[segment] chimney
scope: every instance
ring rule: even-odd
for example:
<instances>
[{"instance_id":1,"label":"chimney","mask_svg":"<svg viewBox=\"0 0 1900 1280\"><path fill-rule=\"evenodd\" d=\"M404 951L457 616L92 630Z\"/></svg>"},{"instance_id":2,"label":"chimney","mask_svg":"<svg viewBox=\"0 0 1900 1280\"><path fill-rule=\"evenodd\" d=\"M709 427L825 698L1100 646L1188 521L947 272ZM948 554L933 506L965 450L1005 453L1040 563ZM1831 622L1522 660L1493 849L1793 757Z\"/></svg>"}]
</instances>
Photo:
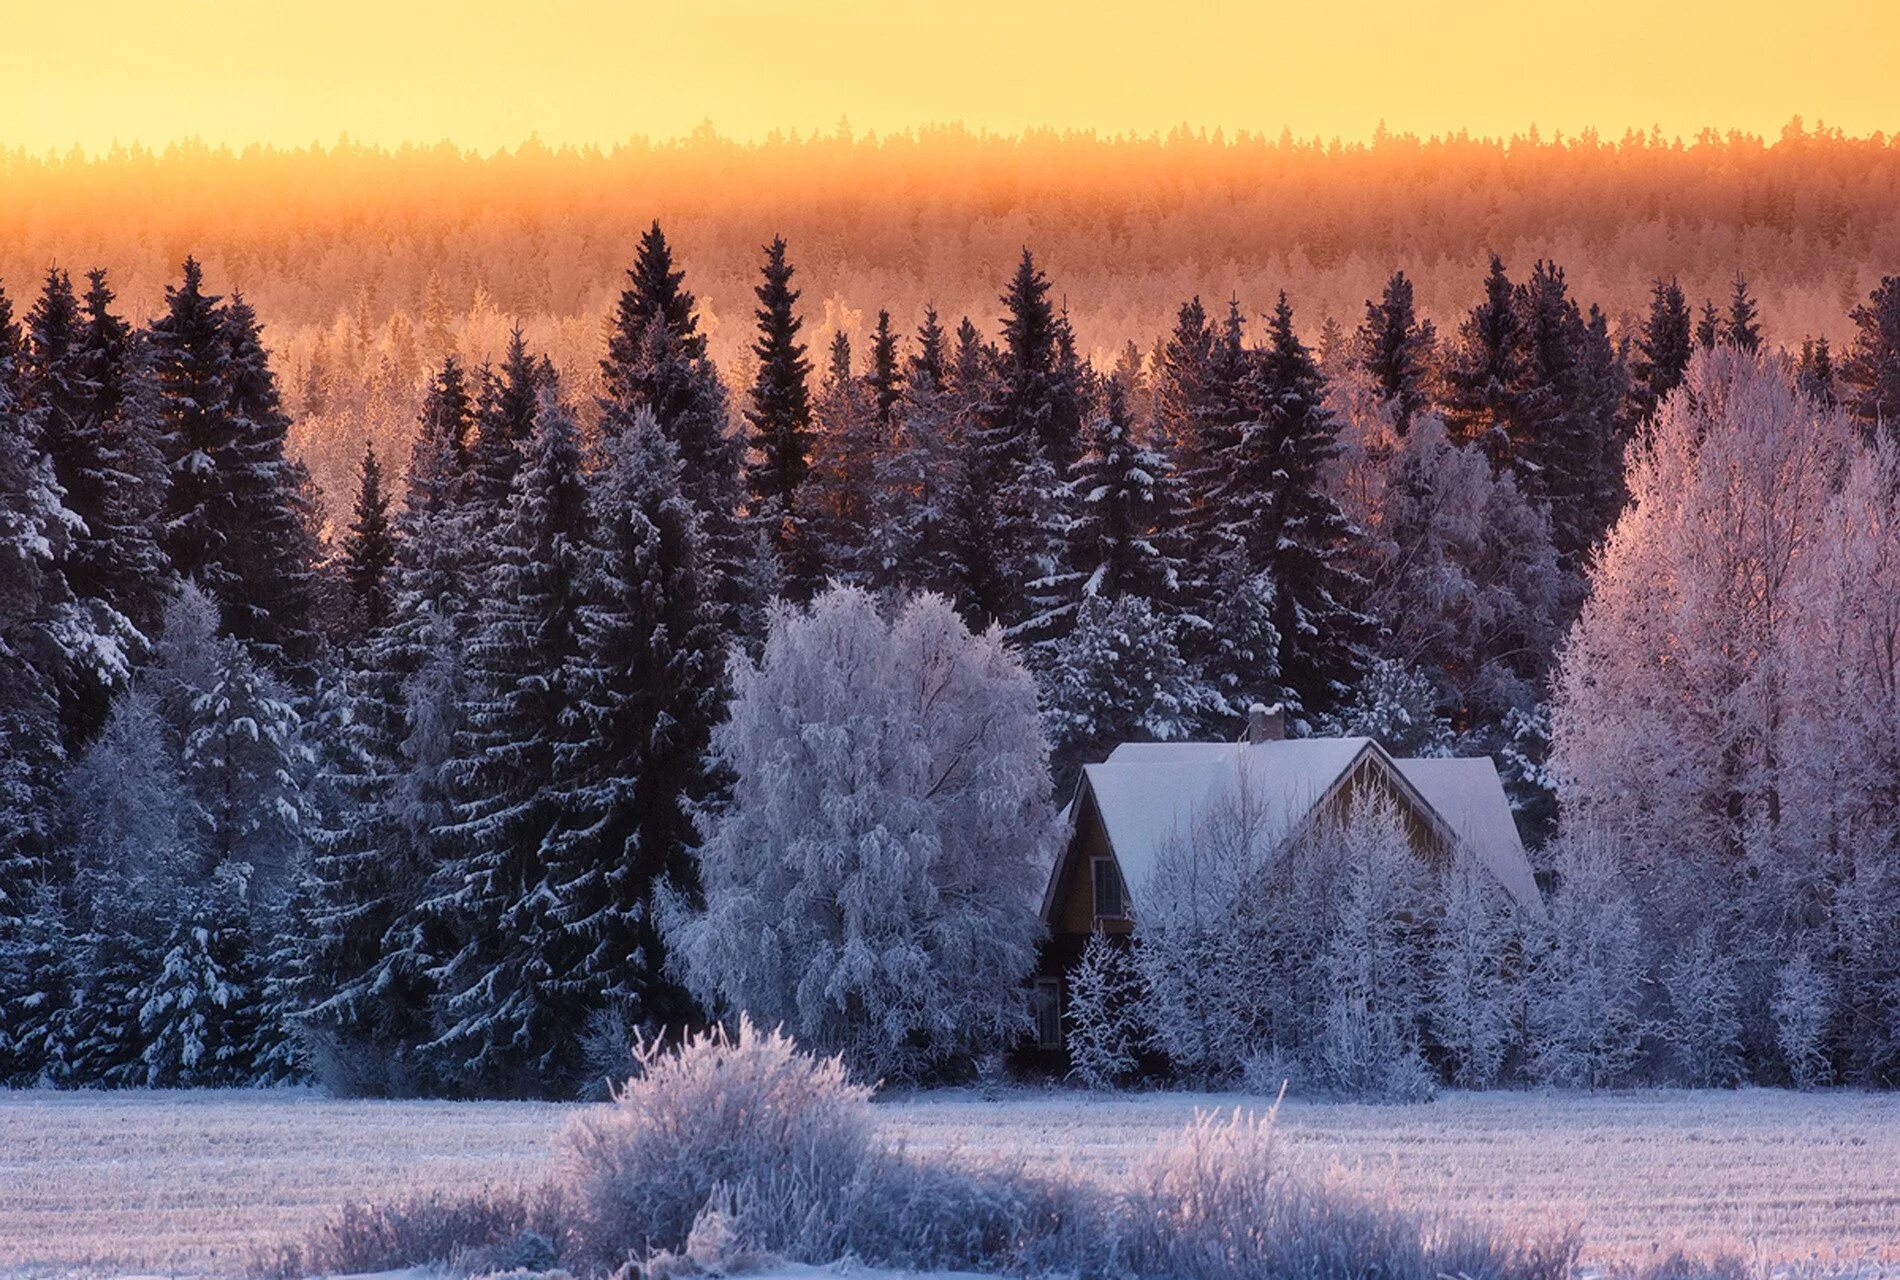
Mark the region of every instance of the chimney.
<instances>
[{"instance_id":1,"label":"chimney","mask_svg":"<svg viewBox=\"0 0 1900 1280\"><path fill-rule=\"evenodd\" d=\"M1267 705L1256 703L1250 707L1246 741L1251 744L1256 744L1283 740L1285 736L1285 725L1284 710L1281 704Z\"/></svg>"}]
</instances>

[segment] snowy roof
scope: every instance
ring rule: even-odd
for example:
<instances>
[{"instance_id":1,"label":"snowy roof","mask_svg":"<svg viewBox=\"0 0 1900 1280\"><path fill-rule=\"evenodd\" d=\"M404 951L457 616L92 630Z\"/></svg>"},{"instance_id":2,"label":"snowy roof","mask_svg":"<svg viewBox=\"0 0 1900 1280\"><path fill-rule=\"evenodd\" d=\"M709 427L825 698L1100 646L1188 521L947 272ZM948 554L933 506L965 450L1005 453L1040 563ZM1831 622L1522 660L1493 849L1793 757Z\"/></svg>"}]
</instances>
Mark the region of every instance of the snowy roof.
<instances>
[{"instance_id":1,"label":"snowy roof","mask_svg":"<svg viewBox=\"0 0 1900 1280\"><path fill-rule=\"evenodd\" d=\"M1125 881L1133 893L1145 888L1168 844L1186 836L1195 817L1245 792L1258 817L1260 838L1274 846L1290 837L1363 755L1391 768L1454 837L1471 846L1515 900L1538 912L1542 904L1498 775L1490 760L1393 760L1369 737L1283 739L1257 743L1132 743L1119 746L1104 763L1085 766L1084 775Z\"/></svg>"},{"instance_id":2,"label":"snowy roof","mask_svg":"<svg viewBox=\"0 0 1900 1280\"><path fill-rule=\"evenodd\" d=\"M1470 758L1405 758L1392 761L1468 848L1479 858L1517 903L1541 917L1542 900L1498 771L1490 757Z\"/></svg>"}]
</instances>

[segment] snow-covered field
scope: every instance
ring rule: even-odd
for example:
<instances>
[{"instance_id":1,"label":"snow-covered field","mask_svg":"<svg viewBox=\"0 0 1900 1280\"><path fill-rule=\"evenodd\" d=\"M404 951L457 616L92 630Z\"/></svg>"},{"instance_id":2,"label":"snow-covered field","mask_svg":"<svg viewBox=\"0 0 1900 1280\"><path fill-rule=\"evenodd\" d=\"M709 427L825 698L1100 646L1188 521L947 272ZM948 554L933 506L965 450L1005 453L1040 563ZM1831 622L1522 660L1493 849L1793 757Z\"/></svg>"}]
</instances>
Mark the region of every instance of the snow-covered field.
<instances>
[{"instance_id":1,"label":"snow-covered field","mask_svg":"<svg viewBox=\"0 0 1900 1280\"><path fill-rule=\"evenodd\" d=\"M1412 1205L1519 1225L1583 1222L1587 1258L1600 1262L1646 1259L1655 1248L1734 1252L1753 1262L1900 1263L1900 1095L1640 1092L1588 1096L1518 1093L1450 1096L1427 1106L1401 1108L1289 1102L1280 1115L1289 1149L1385 1187ZM543 1103L340 1102L301 1092L60 1094L0 1092L0 1271L32 1273L65 1268L212 1271L241 1270L253 1241L293 1233L343 1200L528 1177L540 1171L550 1136L574 1108ZM953 1090L880 1102L887 1130L917 1152L959 1151L1111 1176L1202 1107L1265 1106L1263 1099L1176 1093L1100 1097L1023 1091L988 1097Z\"/></svg>"}]
</instances>

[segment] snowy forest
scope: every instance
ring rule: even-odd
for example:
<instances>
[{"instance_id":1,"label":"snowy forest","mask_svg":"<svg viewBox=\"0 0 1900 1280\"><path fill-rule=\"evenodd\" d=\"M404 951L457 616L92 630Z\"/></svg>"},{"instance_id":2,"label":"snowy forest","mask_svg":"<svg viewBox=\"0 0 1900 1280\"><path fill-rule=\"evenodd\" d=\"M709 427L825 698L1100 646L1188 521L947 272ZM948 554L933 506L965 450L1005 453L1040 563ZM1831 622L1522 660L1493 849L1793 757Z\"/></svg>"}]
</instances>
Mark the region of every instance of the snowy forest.
<instances>
[{"instance_id":1,"label":"snowy forest","mask_svg":"<svg viewBox=\"0 0 1900 1280\"><path fill-rule=\"evenodd\" d=\"M1234 739L1253 703L1281 703L1294 735L1369 734L1400 755L1489 755L1499 763L1550 903L1546 919L1518 919L1465 874L1428 886L1368 811L1275 900L1299 929L1241 920L1217 953L1163 909L1140 921L1132 957L1091 948L1078 1072L1111 1084L1157 1056L1185 1076L1314 1079L1345 1092L1513 1083L1894 1084L1900 1068L1900 275L1843 305L1842 339L1774 346L1747 278L1704 300L1664 274L1627 324L1575 290L1556 261L1488 262L1454 325L1425 319L1401 270L1347 323L1189 296L1166 331L1086 354L1059 289L1023 248L986 313L878 312L865 341L810 336L791 244L761 248L746 360L714 360L685 259L656 222L641 236L595 364L559 363L516 327L496 362L436 362L405 454L365 447L345 506L332 509L307 469L257 308L188 257L149 320L129 319L104 269L0 296L0 1081L70 1087L317 1082L343 1093L574 1097L624 1061L628 1042L744 1014L884 1080L949 1080L984 1070L1026 1033L1041 881L1078 768L1124 740Z\"/></svg>"}]
</instances>

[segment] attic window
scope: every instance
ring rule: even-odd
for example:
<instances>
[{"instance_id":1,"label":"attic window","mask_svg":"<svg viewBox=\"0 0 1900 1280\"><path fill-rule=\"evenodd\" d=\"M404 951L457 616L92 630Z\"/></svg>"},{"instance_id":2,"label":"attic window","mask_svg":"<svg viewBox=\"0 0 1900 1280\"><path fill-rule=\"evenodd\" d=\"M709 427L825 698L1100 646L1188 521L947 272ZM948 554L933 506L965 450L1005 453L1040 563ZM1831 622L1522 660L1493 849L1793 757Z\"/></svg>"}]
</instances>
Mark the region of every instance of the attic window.
<instances>
[{"instance_id":1,"label":"attic window","mask_svg":"<svg viewBox=\"0 0 1900 1280\"><path fill-rule=\"evenodd\" d=\"M1112 857L1096 857L1091 860L1095 918L1099 920L1121 920L1127 918L1126 894L1117 863Z\"/></svg>"}]
</instances>

